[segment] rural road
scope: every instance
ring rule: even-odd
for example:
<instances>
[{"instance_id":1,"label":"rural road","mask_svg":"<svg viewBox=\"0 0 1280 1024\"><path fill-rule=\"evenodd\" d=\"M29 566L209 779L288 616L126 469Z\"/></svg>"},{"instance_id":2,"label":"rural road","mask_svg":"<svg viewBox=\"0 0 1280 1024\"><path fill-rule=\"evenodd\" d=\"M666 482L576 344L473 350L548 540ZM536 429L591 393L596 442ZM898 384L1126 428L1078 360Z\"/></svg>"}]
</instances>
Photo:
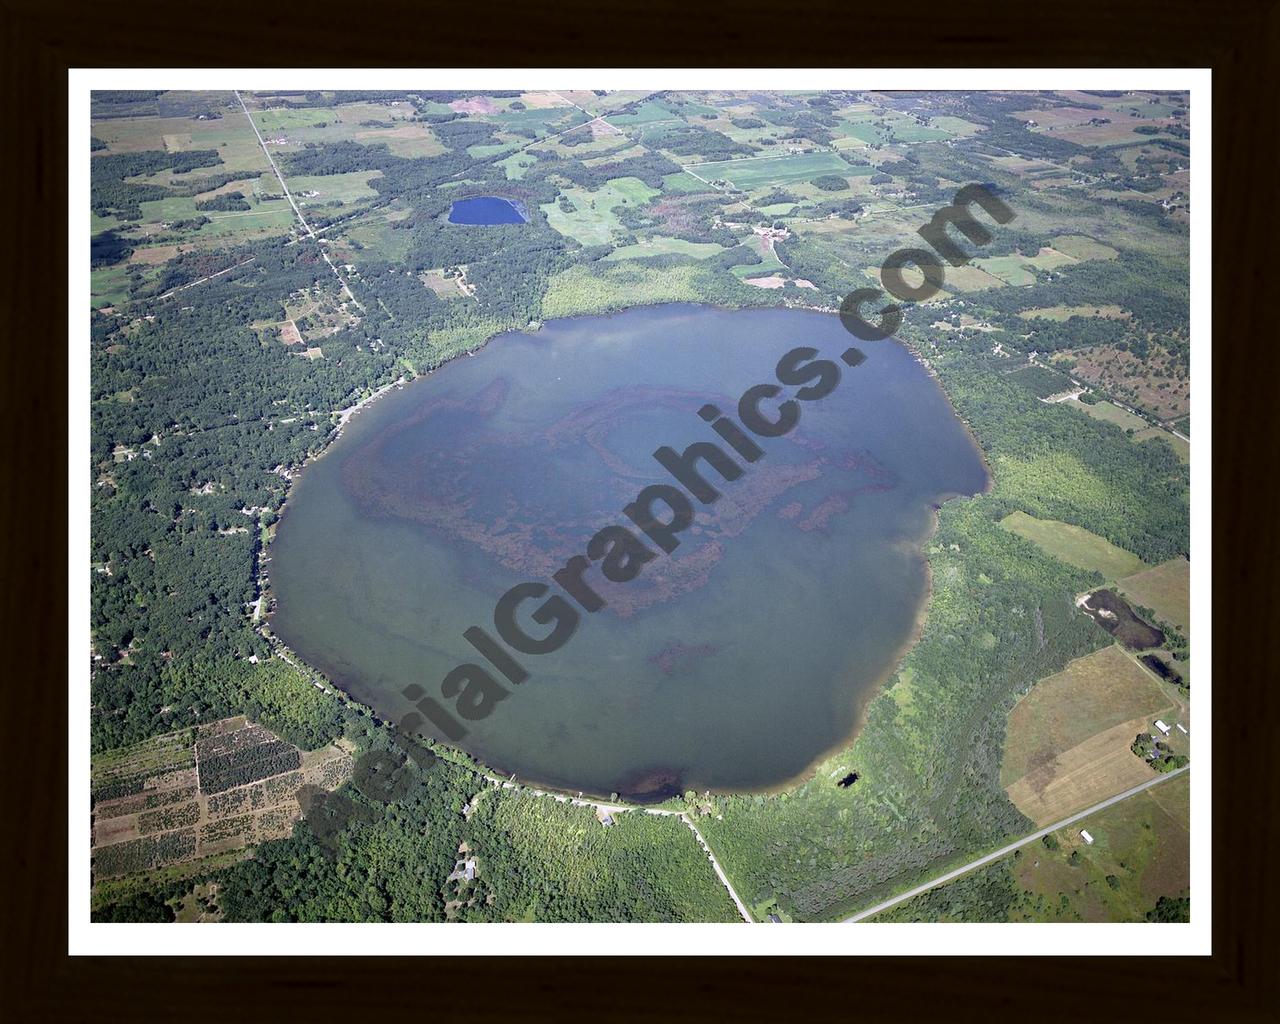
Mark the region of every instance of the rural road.
<instances>
[{"instance_id":1,"label":"rural road","mask_svg":"<svg viewBox=\"0 0 1280 1024\"><path fill-rule=\"evenodd\" d=\"M232 90L246 117L270 166L281 186L285 196L309 238L318 239L299 208L269 150L264 139L238 90ZM328 253L317 241L320 253L337 279L341 288L353 304L364 313L364 308L354 295L346 281L332 261Z\"/></svg>"},{"instance_id":2,"label":"rural road","mask_svg":"<svg viewBox=\"0 0 1280 1024\"><path fill-rule=\"evenodd\" d=\"M1151 779L1053 824L904 893L882 902L844 919L842 923L852 923L861 921L898 904L1001 858L1021 847L1029 844L1056 830L1066 827L1106 808L1129 798L1190 770L1190 764L1183 767Z\"/></svg>"},{"instance_id":3,"label":"rural road","mask_svg":"<svg viewBox=\"0 0 1280 1024\"><path fill-rule=\"evenodd\" d=\"M509 779L501 779L489 774L481 772L480 774L491 783L506 789L522 789L529 794L539 797L548 797L563 803L569 803L575 806L594 807L609 814L638 813L679 818L689 829L708 858L715 873L725 888L743 919L748 923L755 923L747 907L735 890L709 845L688 814L680 810L612 804L542 790L523 787Z\"/></svg>"}]
</instances>

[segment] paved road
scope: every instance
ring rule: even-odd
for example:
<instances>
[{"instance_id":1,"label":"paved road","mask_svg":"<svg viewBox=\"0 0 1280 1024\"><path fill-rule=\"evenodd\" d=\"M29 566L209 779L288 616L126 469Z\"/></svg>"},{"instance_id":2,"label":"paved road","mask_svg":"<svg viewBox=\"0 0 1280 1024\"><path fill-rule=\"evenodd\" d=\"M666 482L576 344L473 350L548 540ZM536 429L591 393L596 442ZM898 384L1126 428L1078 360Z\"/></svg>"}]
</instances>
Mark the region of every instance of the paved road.
<instances>
[{"instance_id":1,"label":"paved road","mask_svg":"<svg viewBox=\"0 0 1280 1024\"><path fill-rule=\"evenodd\" d=\"M1029 844L1056 830L1066 827L1100 811L1190 770L1190 764L1182 768L1160 775L1051 825L1006 846L908 891L844 919L843 923L851 923L860 921L1001 858L1021 847Z\"/></svg>"}]
</instances>

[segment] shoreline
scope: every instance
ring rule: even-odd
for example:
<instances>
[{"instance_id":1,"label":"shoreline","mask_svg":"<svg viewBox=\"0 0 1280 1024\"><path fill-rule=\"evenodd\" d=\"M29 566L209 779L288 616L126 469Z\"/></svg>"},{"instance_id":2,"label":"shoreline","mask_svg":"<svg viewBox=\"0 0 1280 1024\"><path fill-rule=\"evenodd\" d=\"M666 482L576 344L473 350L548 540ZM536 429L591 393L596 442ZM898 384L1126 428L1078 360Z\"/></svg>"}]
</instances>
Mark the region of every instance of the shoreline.
<instances>
[{"instance_id":1,"label":"shoreline","mask_svg":"<svg viewBox=\"0 0 1280 1024\"><path fill-rule=\"evenodd\" d=\"M984 487L972 495L951 493L937 496L931 504L928 526L918 539L903 542L914 551L925 579L912 627L882 676L856 698L852 728L836 742L819 753L801 771L773 785L747 789L699 789L695 791L719 796L772 795L793 791L816 777L818 768L836 754L853 746L865 727L872 703L887 691L886 684L900 671L902 663L923 635L933 594L933 576L925 546L938 531L941 507L950 501L990 493L995 483L984 452L972 430L947 393L936 370L908 343L896 337L887 339L901 346L929 375L944 401L963 427L984 469ZM387 394L403 388L487 347L492 342L508 334L536 335L547 321L536 321L525 327L501 331L428 371L390 381L348 408L336 411L338 423L325 440L322 448L295 467L280 473L286 481L286 494L277 512L276 528L284 519L296 480L303 469L329 452L353 417ZM292 649L271 628L273 609L254 628L284 654L284 659L318 688L331 690L341 702L368 710L375 721L393 731L396 727ZM444 740L431 739L432 747L460 755L483 777L505 776L509 785L542 790L572 798L587 796L600 800L613 800L612 795L521 777ZM637 309L651 309L665 306L719 309L723 311L766 310L834 315L835 309L782 305L727 305L719 303L681 301L642 304L605 312L584 312L553 320L575 320L587 317L616 317ZM262 590L260 597L272 594L268 564L272 539L260 551ZM616 801L639 808L656 807L679 797L665 794L652 802L621 794ZM682 792L689 789L688 781L681 779Z\"/></svg>"}]
</instances>

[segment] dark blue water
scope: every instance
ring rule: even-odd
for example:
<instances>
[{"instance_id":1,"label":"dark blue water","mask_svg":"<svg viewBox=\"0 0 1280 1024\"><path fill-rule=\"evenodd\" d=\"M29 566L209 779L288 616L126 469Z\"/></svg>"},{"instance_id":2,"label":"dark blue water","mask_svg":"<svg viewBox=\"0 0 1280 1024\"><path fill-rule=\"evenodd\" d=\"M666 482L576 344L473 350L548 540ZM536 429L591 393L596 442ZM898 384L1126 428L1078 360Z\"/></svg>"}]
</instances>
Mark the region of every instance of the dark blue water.
<instances>
[{"instance_id":1,"label":"dark blue water","mask_svg":"<svg viewBox=\"0 0 1280 1024\"><path fill-rule=\"evenodd\" d=\"M462 199L453 202L448 219L450 223L472 225L518 224L527 222L527 218L516 204L504 198L487 196Z\"/></svg>"},{"instance_id":2,"label":"dark blue water","mask_svg":"<svg viewBox=\"0 0 1280 1024\"><path fill-rule=\"evenodd\" d=\"M581 616L576 634L553 653L519 656L529 674L457 743L497 769L565 789L643 797L684 789L749 790L781 785L851 736L863 707L893 669L911 638L928 589L922 547L932 530L934 505L951 495L977 493L987 482L982 460L933 378L901 345L859 342L866 356L826 398L804 403L799 424L786 436L758 440L765 453L698 513L673 553L652 560L633 581L610 583L595 564L586 575L608 606ZM482 660L461 634L474 624L495 635L494 602L516 583L545 581L607 524L628 525L621 509L646 485L672 481L652 455L658 446L720 441L698 412L707 402L736 415L739 395L755 384L774 382L779 357L799 345L837 362L853 340L835 316L788 310L727 311L683 304L548 323L536 334L511 333L374 403L351 422L339 442L300 475L271 548L271 583L279 604L272 626L288 644L350 693L394 722L411 709L400 692L412 683L452 710L440 683L455 665ZM537 599L521 608L520 621L531 635L549 631L531 620Z\"/></svg>"}]
</instances>

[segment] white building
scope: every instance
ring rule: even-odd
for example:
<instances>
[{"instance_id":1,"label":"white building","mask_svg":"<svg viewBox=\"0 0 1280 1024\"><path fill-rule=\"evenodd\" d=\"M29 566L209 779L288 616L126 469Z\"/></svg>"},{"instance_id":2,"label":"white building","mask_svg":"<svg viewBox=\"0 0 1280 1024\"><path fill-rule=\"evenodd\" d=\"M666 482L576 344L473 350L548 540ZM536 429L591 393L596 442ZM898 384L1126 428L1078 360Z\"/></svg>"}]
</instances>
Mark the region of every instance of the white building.
<instances>
[{"instance_id":1,"label":"white building","mask_svg":"<svg viewBox=\"0 0 1280 1024\"><path fill-rule=\"evenodd\" d=\"M1161 720L1157 719L1154 723L1155 728L1164 736L1168 736L1170 732L1170 727Z\"/></svg>"},{"instance_id":2,"label":"white building","mask_svg":"<svg viewBox=\"0 0 1280 1024\"><path fill-rule=\"evenodd\" d=\"M1080 837L1089 845L1093 844L1094 839L1090 833L1086 830L1081 830Z\"/></svg>"},{"instance_id":3,"label":"white building","mask_svg":"<svg viewBox=\"0 0 1280 1024\"><path fill-rule=\"evenodd\" d=\"M1175 727L1185 735L1190 735L1186 727L1179 722Z\"/></svg>"}]
</instances>

